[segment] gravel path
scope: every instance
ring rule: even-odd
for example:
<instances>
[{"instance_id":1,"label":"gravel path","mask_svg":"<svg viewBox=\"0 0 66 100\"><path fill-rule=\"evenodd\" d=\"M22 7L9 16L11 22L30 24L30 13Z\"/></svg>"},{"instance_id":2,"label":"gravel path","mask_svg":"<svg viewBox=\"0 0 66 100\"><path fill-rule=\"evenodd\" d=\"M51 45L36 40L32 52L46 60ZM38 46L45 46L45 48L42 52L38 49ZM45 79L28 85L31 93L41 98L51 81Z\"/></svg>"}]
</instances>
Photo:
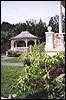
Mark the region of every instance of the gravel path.
<instances>
[{"instance_id":1,"label":"gravel path","mask_svg":"<svg viewBox=\"0 0 66 100\"><path fill-rule=\"evenodd\" d=\"M24 64L22 63L11 63L5 62L1 62L2 65L14 66L24 66Z\"/></svg>"},{"instance_id":2,"label":"gravel path","mask_svg":"<svg viewBox=\"0 0 66 100\"><path fill-rule=\"evenodd\" d=\"M14 66L24 66L24 64L22 63L13 63L5 62L1 62L2 65ZM0 57L4 57L0 60L12 59L10 58L14 58L16 57L12 57L2 56Z\"/></svg>"},{"instance_id":3,"label":"gravel path","mask_svg":"<svg viewBox=\"0 0 66 100\"><path fill-rule=\"evenodd\" d=\"M10 58L15 58L17 57L13 57L1 56L3 58L0 60L12 59Z\"/></svg>"}]
</instances>

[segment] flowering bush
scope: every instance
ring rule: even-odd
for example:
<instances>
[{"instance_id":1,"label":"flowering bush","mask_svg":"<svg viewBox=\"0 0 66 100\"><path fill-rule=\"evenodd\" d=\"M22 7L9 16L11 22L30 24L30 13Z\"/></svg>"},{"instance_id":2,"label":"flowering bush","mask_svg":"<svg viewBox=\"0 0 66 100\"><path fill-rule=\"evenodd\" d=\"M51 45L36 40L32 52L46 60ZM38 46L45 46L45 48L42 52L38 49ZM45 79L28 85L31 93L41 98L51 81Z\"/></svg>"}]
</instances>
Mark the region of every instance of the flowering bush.
<instances>
[{"instance_id":1,"label":"flowering bush","mask_svg":"<svg viewBox=\"0 0 66 100\"><path fill-rule=\"evenodd\" d=\"M38 52L34 51L36 52L32 51L34 52L30 51L32 52L28 52L26 53L21 55L19 58L22 62L25 62L27 59L30 63L29 66L26 62L23 70L23 75L18 77L20 78L16 81L18 82L12 87L15 89L17 89L17 94L24 93L25 93L26 96L30 94L33 94L34 93L36 89L40 89L41 88L46 89L47 92L48 90L49 95L48 93L48 98L52 98L56 98L56 96L55 94L51 94L50 93L50 92L53 87L54 91L53 93L55 93L55 89L54 85L51 85L52 81L52 77L53 75L51 75L51 71L52 73L53 69L58 68L60 68L60 66L62 62L64 59L65 58L63 53L59 52L59 53L57 52L55 56L52 57L47 54L43 52ZM57 77L57 75L54 75L55 77L53 79ZM63 97L64 96L64 92L62 92ZM64 88L63 86L65 85L62 85L62 88ZM58 92L60 88L59 86L58 90ZM53 96L54 95L55 95L55 97ZM61 55L59 54L61 53Z\"/></svg>"}]
</instances>

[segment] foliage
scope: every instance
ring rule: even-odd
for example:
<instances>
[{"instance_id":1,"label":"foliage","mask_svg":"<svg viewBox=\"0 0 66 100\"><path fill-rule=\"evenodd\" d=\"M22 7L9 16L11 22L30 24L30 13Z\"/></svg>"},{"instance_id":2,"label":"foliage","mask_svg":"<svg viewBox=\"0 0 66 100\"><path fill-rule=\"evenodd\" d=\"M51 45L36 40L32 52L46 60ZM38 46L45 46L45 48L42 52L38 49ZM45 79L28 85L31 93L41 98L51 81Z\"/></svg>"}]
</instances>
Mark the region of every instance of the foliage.
<instances>
[{"instance_id":1,"label":"foliage","mask_svg":"<svg viewBox=\"0 0 66 100\"><path fill-rule=\"evenodd\" d=\"M4 53L9 49L10 49L10 43L9 39L12 37L13 37L17 35L23 31L29 31L30 33L39 37L41 37L40 43L41 41L41 43L46 41L45 36L45 32L49 31L47 29L47 27L50 26L52 27L52 31L56 33L60 32L59 31L59 16L57 15L55 16L54 16L50 18L48 26L45 25L47 24L44 22L42 22L41 18L37 24L36 21L37 20L31 19L33 20L29 19L31 20L25 20L27 21L23 23L21 22L20 22L14 25L15 24L11 24L7 22L3 22L1 25L1 52ZM65 16L63 13L62 18L63 32L65 32ZM64 39L65 41L65 38Z\"/></svg>"},{"instance_id":2,"label":"foliage","mask_svg":"<svg viewBox=\"0 0 66 100\"><path fill-rule=\"evenodd\" d=\"M13 57L17 57L21 55L17 53L19 53L19 51L14 51L9 49L7 52L8 52L8 55L6 56Z\"/></svg>"},{"instance_id":3,"label":"foliage","mask_svg":"<svg viewBox=\"0 0 66 100\"><path fill-rule=\"evenodd\" d=\"M45 84L45 88L47 91L48 95L48 99L65 99L65 78L61 78L63 79L56 80L56 78L53 83L52 85L51 83L51 85L47 83Z\"/></svg>"},{"instance_id":4,"label":"foliage","mask_svg":"<svg viewBox=\"0 0 66 100\"><path fill-rule=\"evenodd\" d=\"M59 52L56 52L55 58L57 58L63 62L65 60L65 56L64 52L57 51Z\"/></svg>"},{"instance_id":5,"label":"foliage","mask_svg":"<svg viewBox=\"0 0 66 100\"><path fill-rule=\"evenodd\" d=\"M3 53L7 53L5 52L9 49L10 45L9 39L11 35L9 34L11 33L5 32L1 32L1 52ZM6 45L6 43L7 43L7 44Z\"/></svg>"},{"instance_id":6,"label":"foliage","mask_svg":"<svg viewBox=\"0 0 66 100\"><path fill-rule=\"evenodd\" d=\"M16 82L19 77L20 74L22 77L22 71L24 67L22 66L17 67L19 66L13 66L1 65L1 96L4 97L8 97L10 93L11 94L15 94L14 90L13 93L10 89L10 86L14 84L15 82L16 84Z\"/></svg>"},{"instance_id":7,"label":"foliage","mask_svg":"<svg viewBox=\"0 0 66 100\"><path fill-rule=\"evenodd\" d=\"M43 42L39 45L38 44L37 51L39 52L43 52L45 47L45 44L47 43Z\"/></svg>"},{"instance_id":8,"label":"foliage","mask_svg":"<svg viewBox=\"0 0 66 100\"><path fill-rule=\"evenodd\" d=\"M50 18L48 26L51 26L53 31L53 32L58 33L59 31L59 17L60 16L56 15ZM64 33L65 31L65 14L62 14L62 21L63 29L62 29Z\"/></svg>"},{"instance_id":9,"label":"foliage","mask_svg":"<svg viewBox=\"0 0 66 100\"><path fill-rule=\"evenodd\" d=\"M50 87L52 90L51 85L52 87L51 83L52 79L51 81L50 73L51 69L55 68L60 67L61 63L61 60L58 58L62 58L60 55L60 53L63 54L60 52L61 53L56 52L59 54L57 58L56 56L58 55L56 55L52 57L47 54L43 52L38 53L40 52L27 52L27 53L20 56L19 59L23 62L27 60L30 62L30 65L25 64L25 66L23 70L23 75L18 77L20 78L17 80L17 84L12 87L12 89L15 89L13 90L17 89L16 94L20 94L24 92L26 96L30 94L34 94L35 90L38 89L42 88L46 89L47 86L48 89L48 91ZM57 77L56 74L55 76ZM48 95L50 95L49 93ZM53 87L54 89L54 86Z\"/></svg>"},{"instance_id":10,"label":"foliage","mask_svg":"<svg viewBox=\"0 0 66 100\"><path fill-rule=\"evenodd\" d=\"M27 19L26 22L22 23L19 23L15 25L5 22L4 21L1 25L1 52L4 53L9 49L10 49L10 43L9 39L12 37L16 36L17 35L23 31L28 31L32 34L42 38L40 41L40 42L44 42L45 40L45 33L47 30L46 23L44 22L42 22L41 18L40 20L37 24L35 19L34 21L33 19L31 20L30 18L29 22Z\"/></svg>"},{"instance_id":11,"label":"foliage","mask_svg":"<svg viewBox=\"0 0 66 100\"><path fill-rule=\"evenodd\" d=\"M49 25L47 26L51 26L53 31L53 32L58 33L59 31L59 16L57 15L53 17L52 16L49 22Z\"/></svg>"},{"instance_id":12,"label":"foliage","mask_svg":"<svg viewBox=\"0 0 66 100\"><path fill-rule=\"evenodd\" d=\"M11 24L10 24L7 22L3 22L1 26L1 31L5 31L5 32L9 30L14 28L16 26Z\"/></svg>"},{"instance_id":13,"label":"foliage","mask_svg":"<svg viewBox=\"0 0 66 100\"><path fill-rule=\"evenodd\" d=\"M47 43L43 42L39 45L33 45L35 46L29 45L28 50L30 52L44 52L45 44Z\"/></svg>"}]
</instances>

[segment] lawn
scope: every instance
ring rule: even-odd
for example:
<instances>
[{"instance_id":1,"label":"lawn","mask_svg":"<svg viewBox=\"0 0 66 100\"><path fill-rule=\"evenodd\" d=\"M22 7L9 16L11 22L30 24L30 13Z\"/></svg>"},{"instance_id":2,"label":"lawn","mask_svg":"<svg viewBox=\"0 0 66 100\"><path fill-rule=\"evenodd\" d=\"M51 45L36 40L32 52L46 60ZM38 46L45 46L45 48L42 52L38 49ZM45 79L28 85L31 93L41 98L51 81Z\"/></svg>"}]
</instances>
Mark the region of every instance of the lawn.
<instances>
[{"instance_id":1,"label":"lawn","mask_svg":"<svg viewBox=\"0 0 66 100\"><path fill-rule=\"evenodd\" d=\"M1 96L4 97L8 97L10 93L11 95L12 93L10 89L10 86L14 84L20 75L22 75L22 71L24 67L20 66L19 67L17 66L11 66L1 65Z\"/></svg>"},{"instance_id":2,"label":"lawn","mask_svg":"<svg viewBox=\"0 0 66 100\"><path fill-rule=\"evenodd\" d=\"M1 56L5 56L5 54L3 53L1 53Z\"/></svg>"},{"instance_id":3,"label":"lawn","mask_svg":"<svg viewBox=\"0 0 66 100\"><path fill-rule=\"evenodd\" d=\"M18 60L18 57L13 57L15 58L5 59L7 60L2 60L2 62L6 62L15 63L21 62L19 58ZM1 59L5 57L2 57L2 56L6 56L4 55L6 54L2 53L1 52Z\"/></svg>"},{"instance_id":4,"label":"lawn","mask_svg":"<svg viewBox=\"0 0 66 100\"><path fill-rule=\"evenodd\" d=\"M6 97L6 98L10 95L8 94L13 94L10 88L15 82L16 84L16 82L20 75L22 76L22 71L24 67L20 66L19 67L17 66L11 66L1 65L1 97ZM41 98L44 98L44 94L45 94L43 90L42 89L38 89L34 92L36 93L32 96L30 94L27 98L29 99L30 98L39 98L37 97ZM26 99L25 95L23 94L21 95L20 95L17 97L15 98L19 99L20 97L20 99L25 98Z\"/></svg>"},{"instance_id":5,"label":"lawn","mask_svg":"<svg viewBox=\"0 0 66 100\"><path fill-rule=\"evenodd\" d=\"M6 56L4 55L6 54L2 53L1 52L1 59L5 57L2 57L2 56Z\"/></svg>"}]
</instances>

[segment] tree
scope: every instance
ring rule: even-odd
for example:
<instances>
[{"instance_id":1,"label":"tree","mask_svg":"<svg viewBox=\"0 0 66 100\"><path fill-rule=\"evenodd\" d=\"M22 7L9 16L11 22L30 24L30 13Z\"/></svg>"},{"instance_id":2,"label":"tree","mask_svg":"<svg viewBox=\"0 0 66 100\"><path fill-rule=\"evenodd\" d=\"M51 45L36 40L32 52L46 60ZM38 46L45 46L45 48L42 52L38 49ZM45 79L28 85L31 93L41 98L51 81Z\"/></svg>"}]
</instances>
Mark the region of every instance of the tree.
<instances>
[{"instance_id":1,"label":"tree","mask_svg":"<svg viewBox=\"0 0 66 100\"><path fill-rule=\"evenodd\" d=\"M13 24L11 24L7 22L3 22L1 25L1 31L5 31L5 32L10 30L11 29L12 29L16 26Z\"/></svg>"},{"instance_id":2,"label":"tree","mask_svg":"<svg viewBox=\"0 0 66 100\"><path fill-rule=\"evenodd\" d=\"M41 42L40 40L41 44L43 42L45 42L45 33L47 30L46 23L44 22L42 22L41 18L39 22L36 26L36 28L35 32L38 37L41 37Z\"/></svg>"},{"instance_id":3,"label":"tree","mask_svg":"<svg viewBox=\"0 0 66 100\"><path fill-rule=\"evenodd\" d=\"M32 19L28 20L30 21L26 20L27 29L25 29L34 35L36 35L35 31L36 27L36 20L33 19L31 20Z\"/></svg>"},{"instance_id":4,"label":"tree","mask_svg":"<svg viewBox=\"0 0 66 100\"><path fill-rule=\"evenodd\" d=\"M46 23L44 22L42 22L41 18L40 20L37 24L36 22L37 21L33 19L31 20L30 18L29 22L27 19L27 21L23 23L19 23L15 25L5 22L4 21L1 25L1 52L6 52L6 50L10 49L10 41L9 40L10 38L15 36L19 34L23 31L29 31L30 33L39 37L41 37L41 43L44 42L45 42L45 33L47 30Z\"/></svg>"},{"instance_id":5,"label":"tree","mask_svg":"<svg viewBox=\"0 0 66 100\"><path fill-rule=\"evenodd\" d=\"M53 32L58 33L59 33L59 16L57 15L52 17L51 16L48 26L51 26L53 31Z\"/></svg>"},{"instance_id":6,"label":"tree","mask_svg":"<svg viewBox=\"0 0 66 100\"><path fill-rule=\"evenodd\" d=\"M11 36L11 34L12 33L6 32L1 31L1 51L2 53L6 53L7 50L10 49L10 41L9 40Z\"/></svg>"},{"instance_id":7,"label":"tree","mask_svg":"<svg viewBox=\"0 0 66 100\"><path fill-rule=\"evenodd\" d=\"M14 33L16 33L16 35L20 33L21 33L23 28L22 29L22 24L20 23L18 24L16 24L14 29L13 30Z\"/></svg>"},{"instance_id":8,"label":"tree","mask_svg":"<svg viewBox=\"0 0 66 100\"><path fill-rule=\"evenodd\" d=\"M60 16L56 15L50 18L48 26L51 26L53 31L53 32L58 33L59 33L59 17ZM63 27L62 31L65 32L65 14L62 14L62 27Z\"/></svg>"}]
</instances>

